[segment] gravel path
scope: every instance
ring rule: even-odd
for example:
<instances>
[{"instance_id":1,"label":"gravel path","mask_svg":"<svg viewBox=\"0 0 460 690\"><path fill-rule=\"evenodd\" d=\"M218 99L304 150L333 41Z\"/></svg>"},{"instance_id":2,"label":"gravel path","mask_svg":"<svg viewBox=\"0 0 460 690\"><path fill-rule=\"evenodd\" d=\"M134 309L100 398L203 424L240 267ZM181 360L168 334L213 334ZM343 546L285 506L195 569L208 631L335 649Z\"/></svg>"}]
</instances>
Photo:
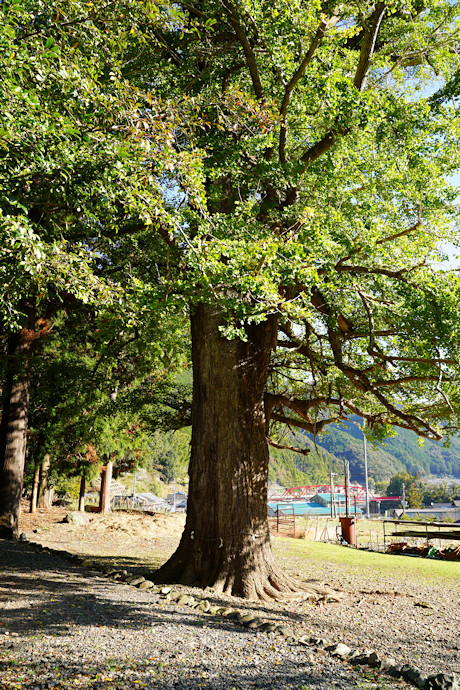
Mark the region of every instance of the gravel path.
<instances>
[{"instance_id":1,"label":"gravel path","mask_svg":"<svg viewBox=\"0 0 460 690\"><path fill-rule=\"evenodd\" d=\"M451 562L452 572L457 573L458 579L443 586L427 585L409 576L406 582L399 577L388 577L377 571L371 576L359 571L334 564L317 563L309 561L309 572L313 581L326 583L343 594L343 602L338 605L329 604L301 605L298 610L303 624L314 634L334 639L339 639L351 647L363 646L395 659L399 663L408 663L417 667L427 675L443 672L460 674L460 563ZM285 568L292 564L279 559Z\"/></svg>"},{"instance_id":2,"label":"gravel path","mask_svg":"<svg viewBox=\"0 0 460 690\"><path fill-rule=\"evenodd\" d=\"M159 595L111 580L51 553L41 552L28 543L14 543L0 540L0 689L49 688L176 688L235 689L286 689L375 688L386 689L412 686L401 680L386 677L366 667L354 667L323 652L302 646L274 633L268 634L246 629L235 622L166 600ZM352 631L344 618L347 607L340 604L305 605L296 610L275 605L266 607L233 600L232 606L244 611L256 609L259 615L286 623L307 633L317 630L322 635L345 639ZM212 594L193 589L195 597L212 599ZM379 609L375 615L383 623Z\"/></svg>"}]
</instances>

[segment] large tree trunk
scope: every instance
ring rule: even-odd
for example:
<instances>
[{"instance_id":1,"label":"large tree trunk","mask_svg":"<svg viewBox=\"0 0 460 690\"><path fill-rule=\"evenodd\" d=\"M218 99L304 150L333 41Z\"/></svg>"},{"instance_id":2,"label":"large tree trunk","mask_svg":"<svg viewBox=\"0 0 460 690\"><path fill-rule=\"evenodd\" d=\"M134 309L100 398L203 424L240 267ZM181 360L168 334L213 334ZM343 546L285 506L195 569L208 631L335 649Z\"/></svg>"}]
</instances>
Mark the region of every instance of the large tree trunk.
<instances>
[{"instance_id":1,"label":"large tree trunk","mask_svg":"<svg viewBox=\"0 0 460 690\"><path fill-rule=\"evenodd\" d=\"M230 341L220 335L221 318L217 308L209 305L198 305L192 317L193 397L192 424L192 448L189 472L190 478L186 525L177 551L155 575L157 581L211 586L216 590L251 599L269 599L297 589L297 583L283 574L275 564L271 549L267 512L268 449L264 399L271 348L276 336L276 322L274 318L247 328L247 342L238 339Z\"/></svg>"},{"instance_id":2,"label":"large tree trunk","mask_svg":"<svg viewBox=\"0 0 460 690\"><path fill-rule=\"evenodd\" d=\"M8 356L0 430L0 537L12 539L18 537L18 523L20 512L20 502L22 493L27 431L29 399L30 376L29 345L33 332L33 313L29 317L31 328L24 328L19 332L10 334L8 341Z\"/></svg>"}]
</instances>

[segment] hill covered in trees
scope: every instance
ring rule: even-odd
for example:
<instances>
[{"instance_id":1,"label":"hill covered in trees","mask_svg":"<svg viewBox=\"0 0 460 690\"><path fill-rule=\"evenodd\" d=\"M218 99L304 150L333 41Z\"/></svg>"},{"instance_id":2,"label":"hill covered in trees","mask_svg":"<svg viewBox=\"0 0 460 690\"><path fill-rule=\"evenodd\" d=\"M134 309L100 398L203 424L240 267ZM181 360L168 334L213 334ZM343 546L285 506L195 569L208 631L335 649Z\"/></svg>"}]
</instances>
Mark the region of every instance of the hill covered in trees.
<instances>
[{"instance_id":1,"label":"hill covered in trees","mask_svg":"<svg viewBox=\"0 0 460 690\"><path fill-rule=\"evenodd\" d=\"M360 483L364 482L364 452L362 430L357 426L358 418L340 425L329 425L322 434L315 438L311 435L300 432L286 436L286 441L292 446L312 449L308 456L299 455L289 450L271 449L270 478L284 485L300 485L312 482L317 483L328 480L330 471L343 472L343 461L347 459L350 464L351 479ZM426 440L420 446L420 439L412 432L398 428L397 436L386 439L384 443L367 444L369 477L377 481L387 480L398 472L405 471L425 477L431 475L440 477L451 476L460 478L460 438L455 437L447 444Z\"/></svg>"}]
</instances>

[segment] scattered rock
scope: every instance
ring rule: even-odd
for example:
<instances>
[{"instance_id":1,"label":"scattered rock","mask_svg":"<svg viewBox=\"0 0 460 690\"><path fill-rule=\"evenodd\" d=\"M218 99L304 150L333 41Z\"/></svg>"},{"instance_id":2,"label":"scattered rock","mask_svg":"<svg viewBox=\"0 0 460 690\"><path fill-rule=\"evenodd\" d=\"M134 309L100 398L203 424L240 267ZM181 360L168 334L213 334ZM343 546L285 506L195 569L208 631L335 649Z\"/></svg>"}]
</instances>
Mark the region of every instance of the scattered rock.
<instances>
[{"instance_id":1,"label":"scattered rock","mask_svg":"<svg viewBox=\"0 0 460 690\"><path fill-rule=\"evenodd\" d=\"M291 630L285 626L280 626L279 624L276 628L275 632L286 637L291 636Z\"/></svg>"},{"instance_id":2,"label":"scattered rock","mask_svg":"<svg viewBox=\"0 0 460 690\"><path fill-rule=\"evenodd\" d=\"M172 601L178 601L182 595L182 593L178 591L172 591L166 595L166 599Z\"/></svg>"},{"instance_id":3,"label":"scattered rock","mask_svg":"<svg viewBox=\"0 0 460 690\"><path fill-rule=\"evenodd\" d=\"M264 620L259 618L255 618L255 619L247 624L248 629L258 629L263 625L265 621Z\"/></svg>"},{"instance_id":4,"label":"scattered rock","mask_svg":"<svg viewBox=\"0 0 460 690\"><path fill-rule=\"evenodd\" d=\"M347 657L351 654L352 650L348 646L343 643L339 643L326 647L326 650L329 651L332 656L337 656L343 658Z\"/></svg>"},{"instance_id":5,"label":"scattered rock","mask_svg":"<svg viewBox=\"0 0 460 690\"><path fill-rule=\"evenodd\" d=\"M226 617L235 612L234 611L232 608L228 607L220 607L217 612L218 615L224 616Z\"/></svg>"},{"instance_id":6,"label":"scattered rock","mask_svg":"<svg viewBox=\"0 0 460 690\"><path fill-rule=\"evenodd\" d=\"M255 620L255 616L252 614L245 614L247 615L244 615L240 618L240 622L246 627L247 627L249 623L253 622Z\"/></svg>"},{"instance_id":7,"label":"scattered rock","mask_svg":"<svg viewBox=\"0 0 460 690\"><path fill-rule=\"evenodd\" d=\"M160 589L160 593L164 595L166 595L170 593L171 591L171 587L163 587Z\"/></svg>"},{"instance_id":8,"label":"scattered rock","mask_svg":"<svg viewBox=\"0 0 460 690\"><path fill-rule=\"evenodd\" d=\"M141 581L137 588L140 590L148 590L154 587L154 583L152 581L143 579L145 580L143 580Z\"/></svg>"},{"instance_id":9,"label":"scattered rock","mask_svg":"<svg viewBox=\"0 0 460 690\"><path fill-rule=\"evenodd\" d=\"M388 658L385 658L381 659L379 666L380 670L384 672L388 672L391 668L396 666L396 661L392 658L386 657Z\"/></svg>"},{"instance_id":10,"label":"scattered rock","mask_svg":"<svg viewBox=\"0 0 460 690\"><path fill-rule=\"evenodd\" d=\"M129 578L127 581L128 584L135 587L139 585L146 580L145 579L143 576L136 576L138 577Z\"/></svg>"},{"instance_id":11,"label":"scattered rock","mask_svg":"<svg viewBox=\"0 0 460 690\"><path fill-rule=\"evenodd\" d=\"M381 659L378 654L378 653L374 651L370 653L369 653L367 662L369 666L374 667L376 667L380 665Z\"/></svg>"},{"instance_id":12,"label":"scattered rock","mask_svg":"<svg viewBox=\"0 0 460 690\"><path fill-rule=\"evenodd\" d=\"M366 653L360 652L358 652L349 657L349 662L353 665L364 665L369 663L369 655Z\"/></svg>"},{"instance_id":13,"label":"scattered rock","mask_svg":"<svg viewBox=\"0 0 460 690\"><path fill-rule=\"evenodd\" d=\"M198 605L197 609L202 612L209 612L211 607L210 606L209 602L206 600L202 600L200 604Z\"/></svg>"},{"instance_id":14,"label":"scattered rock","mask_svg":"<svg viewBox=\"0 0 460 690\"><path fill-rule=\"evenodd\" d=\"M22 532L19 537L19 541L26 542L30 541L29 540L25 532Z\"/></svg>"},{"instance_id":15,"label":"scattered rock","mask_svg":"<svg viewBox=\"0 0 460 690\"><path fill-rule=\"evenodd\" d=\"M400 664L394 663L396 664L393 664L388 668L386 672L391 676L397 678L401 677L401 671L402 667Z\"/></svg>"},{"instance_id":16,"label":"scattered rock","mask_svg":"<svg viewBox=\"0 0 460 690\"><path fill-rule=\"evenodd\" d=\"M429 676L426 680L424 687L428 690L460 690L460 688L457 677L455 675L451 675L440 673L440 674Z\"/></svg>"},{"instance_id":17,"label":"scattered rock","mask_svg":"<svg viewBox=\"0 0 460 690\"><path fill-rule=\"evenodd\" d=\"M309 638L309 643L315 647L322 649L324 649L332 644L332 641L324 638L312 637Z\"/></svg>"},{"instance_id":18,"label":"scattered rock","mask_svg":"<svg viewBox=\"0 0 460 690\"><path fill-rule=\"evenodd\" d=\"M71 524L78 526L89 524L90 521L87 515L82 512L74 511L70 512L64 517L63 522Z\"/></svg>"},{"instance_id":19,"label":"scattered rock","mask_svg":"<svg viewBox=\"0 0 460 690\"><path fill-rule=\"evenodd\" d=\"M267 633L271 633L275 631L277 627L276 623L266 622L260 626L259 631L262 632Z\"/></svg>"},{"instance_id":20,"label":"scattered rock","mask_svg":"<svg viewBox=\"0 0 460 690\"><path fill-rule=\"evenodd\" d=\"M418 668L412 666L408 664L404 664L401 668L401 676L407 681L419 687L424 687L426 679Z\"/></svg>"}]
</instances>

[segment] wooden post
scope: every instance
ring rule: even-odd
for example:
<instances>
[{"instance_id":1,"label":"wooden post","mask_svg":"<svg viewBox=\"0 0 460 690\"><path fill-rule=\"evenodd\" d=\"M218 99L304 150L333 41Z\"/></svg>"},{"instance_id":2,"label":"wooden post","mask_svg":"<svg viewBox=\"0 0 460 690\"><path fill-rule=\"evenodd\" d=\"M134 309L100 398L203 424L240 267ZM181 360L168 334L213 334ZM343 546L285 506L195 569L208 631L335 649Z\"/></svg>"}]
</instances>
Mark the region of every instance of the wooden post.
<instances>
[{"instance_id":1,"label":"wooden post","mask_svg":"<svg viewBox=\"0 0 460 690\"><path fill-rule=\"evenodd\" d=\"M295 506L293 502L293 519L294 539L296 535L296 530L295 513Z\"/></svg>"},{"instance_id":2,"label":"wooden post","mask_svg":"<svg viewBox=\"0 0 460 690\"><path fill-rule=\"evenodd\" d=\"M34 472L32 493L30 505L30 513L35 513L37 508L38 493L40 474L40 466L37 466Z\"/></svg>"},{"instance_id":3,"label":"wooden post","mask_svg":"<svg viewBox=\"0 0 460 690\"><path fill-rule=\"evenodd\" d=\"M112 476L112 472L113 464L111 460L107 464L102 467L101 474L101 486L100 493L99 512L104 513L110 513L110 488Z\"/></svg>"},{"instance_id":4,"label":"wooden post","mask_svg":"<svg viewBox=\"0 0 460 690\"><path fill-rule=\"evenodd\" d=\"M277 504L277 514L276 512L277 518L277 532L279 535L279 504Z\"/></svg>"}]
</instances>

